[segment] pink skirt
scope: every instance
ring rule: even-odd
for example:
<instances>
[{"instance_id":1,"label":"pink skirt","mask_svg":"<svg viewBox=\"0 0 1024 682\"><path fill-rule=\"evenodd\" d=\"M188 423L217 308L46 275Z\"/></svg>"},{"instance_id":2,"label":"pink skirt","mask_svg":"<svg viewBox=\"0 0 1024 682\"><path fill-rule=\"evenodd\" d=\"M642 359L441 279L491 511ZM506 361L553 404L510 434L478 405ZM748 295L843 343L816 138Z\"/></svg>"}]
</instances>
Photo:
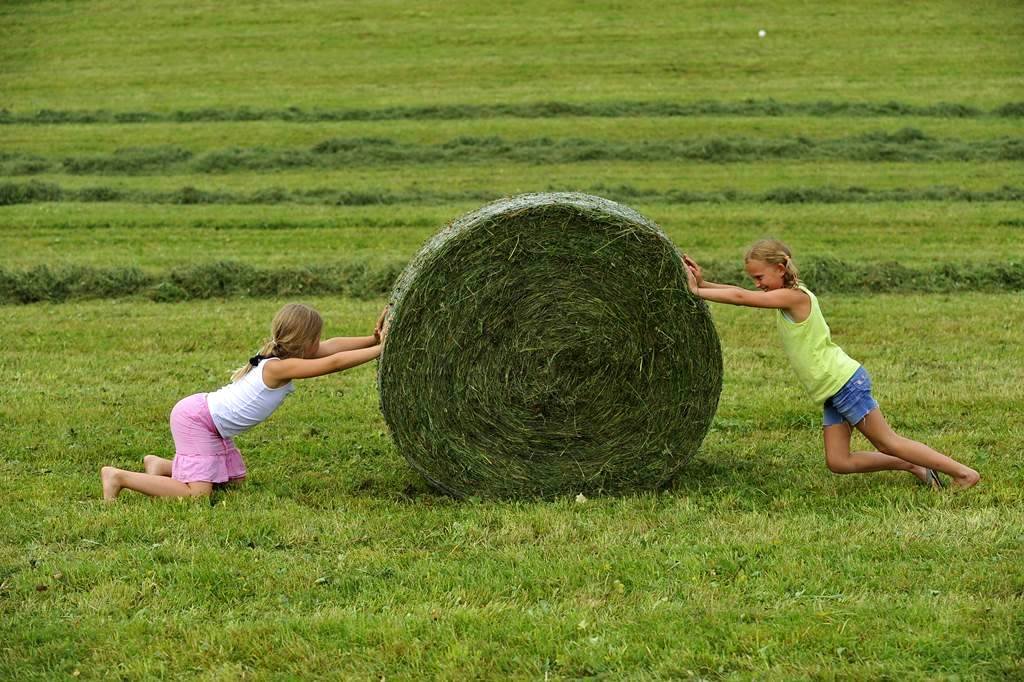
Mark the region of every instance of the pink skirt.
<instances>
[{"instance_id":1,"label":"pink skirt","mask_svg":"<svg viewBox=\"0 0 1024 682\"><path fill-rule=\"evenodd\" d=\"M175 446L175 454L172 464L172 479L185 483L198 482L221 483L246 477L246 465L232 439L222 437L214 424L206 399L206 392L185 397L175 405L170 416L170 427Z\"/></svg>"}]
</instances>

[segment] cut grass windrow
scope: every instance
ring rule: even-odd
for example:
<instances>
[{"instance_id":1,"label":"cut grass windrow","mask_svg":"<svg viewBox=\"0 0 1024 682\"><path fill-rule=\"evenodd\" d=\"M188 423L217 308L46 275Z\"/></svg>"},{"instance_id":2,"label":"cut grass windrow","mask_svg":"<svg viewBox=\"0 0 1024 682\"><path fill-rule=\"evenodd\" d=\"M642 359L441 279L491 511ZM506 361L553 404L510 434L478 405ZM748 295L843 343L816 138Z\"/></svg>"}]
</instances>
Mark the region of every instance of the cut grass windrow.
<instances>
[{"instance_id":1,"label":"cut grass windrow","mask_svg":"<svg viewBox=\"0 0 1024 682\"><path fill-rule=\"evenodd\" d=\"M655 102L635 101L618 101L579 103L553 101L527 103L463 104L423 106L400 106L365 109L308 110L297 107L266 109L245 107L231 108L207 108L166 112L149 111L65 110L44 109L33 112L0 111L0 124L36 124L41 125L115 123L123 124L165 122L265 121L272 120L301 123L332 121L421 120L448 120L503 117L522 118L597 117L641 117L749 116L753 117L816 116L874 117L915 116L947 118L969 118L990 117L1013 118L1024 117L1024 102L1009 102L989 110L959 103L941 102L929 105L918 105L895 101L873 103L823 100L812 102L780 102L773 99L749 99L740 101Z\"/></svg>"},{"instance_id":2,"label":"cut grass windrow","mask_svg":"<svg viewBox=\"0 0 1024 682\"><path fill-rule=\"evenodd\" d=\"M358 261L332 266L316 266L301 268L257 268L243 263L222 261L152 274L135 267L98 268L82 266L49 267L45 265L26 270L16 271L0 268L0 304L140 296L159 302L173 302L185 300L243 296L260 297L334 294L359 298L385 296L404 265L397 261L374 262Z\"/></svg>"},{"instance_id":3,"label":"cut grass windrow","mask_svg":"<svg viewBox=\"0 0 1024 682\"><path fill-rule=\"evenodd\" d=\"M0 183L0 206L46 202L79 202L84 203L123 202L145 204L201 205L206 204L263 205L292 204L313 204L343 206L362 206L408 204L438 205L454 202L491 201L501 197L501 193L483 190L467 190L452 192L412 189L402 192L387 189L348 191L326 188L295 190L273 187L247 192L208 190L187 186L171 191L150 191L103 186L68 189L54 183L31 181ZM706 191L642 189L626 184L611 186L599 184L581 191L600 195L616 201L641 200L668 204L729 203L827 204L925 201L934 202L1011 202L1024 200L1024 188L1006 185L993 190L974 190L950 186L936 186L920 188L871 189L862 187L806 186L779 187L762 192L749 192L732 189ZM547 187L553 191L561 188Z\"/></svg>"},{"instance_id":4,"label":"cut grass windrow","mask_svg":"<svg viewBox=\"0 0 1024 682\"><path fill-rule=\"evenodd\" d=\"M234 261L224 261L179 268L164 272L148 272L136 267L40 266L22 270L0 268L0 304L23 304L88 299L143 297L159 302L172 302L213 298L336 295L364 298L387 296L406 263L400 259L377 259L293 268L275 267L260 268ZM1024 291L1024 262L979 262L967 264L944 264L929 268L909 268L897 262L854 262L825 258L803 262L801 271L810 286L821 293L894 292L945 293L968 291L995 292ZM704 264L707 279L744 286L747 277L735 261L709 261Z\"/></svg>"},{"instance_id":5,"label":"cut grass windrow","mask_svg":"<svg viewBox=\"0 0 1024 682\"><path fill-rule=\"evenodd\" d=\"M1024 138L1003 137L968 141L956 138L937 138L911 126L892 132L876 131L843 138L815 139L802 136L767 139L738 136L717 136L672 140L627 142L580 138L555 139L548 137L514 140L496 136L481 137L463 136L435 145L410 144L380 137L331 138L306 149L272 149L264 147L233 147L196 154L182 146L170 145L118 149L112 153L49 158L32 153L0 152L0 175L28 175L46 173L133 175L168 173L224 173L310 168L335 169L384 164L466 163L499 161L540 164L557 164L602 161L626 161L645 162L686 161L728 163L770 160L814 160L872 162L1015 161L1024 160Z\"/></svg>"}]
</instances>

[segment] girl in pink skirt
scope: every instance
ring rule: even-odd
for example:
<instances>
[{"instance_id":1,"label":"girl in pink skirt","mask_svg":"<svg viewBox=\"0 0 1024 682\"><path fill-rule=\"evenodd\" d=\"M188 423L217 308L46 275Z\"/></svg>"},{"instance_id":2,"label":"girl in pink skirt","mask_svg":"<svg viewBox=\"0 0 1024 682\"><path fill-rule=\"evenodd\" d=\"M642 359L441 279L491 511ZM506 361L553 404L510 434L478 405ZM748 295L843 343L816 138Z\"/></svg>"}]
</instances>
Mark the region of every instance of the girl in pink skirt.
<instances>
[{"instance_id":1,"label":"girl in pink skirt","mask_svg":"<svg viewBox=\"0 0 1024 682\"><path fill-rule=\"evenodd\" d=\"M322 318L313 308L300 304L287 304L275 316L272 323L272 337L259 352L234 374L231 383L212 393L199 393L184 398L175 405L170 416L170 427L175 446L174 461L153 455L143 458L145 473L127 471L107 466L100 471L104 499L112 502L125 487L152 496L177 497L210 495L215 484L239 482L246 476L246 466L232 438L268 418L294 389L292 380L321 376L358 366L379 356L385 334L382 312L372 337L338 337L321 342Z\"/></svg>"}]
</instances>

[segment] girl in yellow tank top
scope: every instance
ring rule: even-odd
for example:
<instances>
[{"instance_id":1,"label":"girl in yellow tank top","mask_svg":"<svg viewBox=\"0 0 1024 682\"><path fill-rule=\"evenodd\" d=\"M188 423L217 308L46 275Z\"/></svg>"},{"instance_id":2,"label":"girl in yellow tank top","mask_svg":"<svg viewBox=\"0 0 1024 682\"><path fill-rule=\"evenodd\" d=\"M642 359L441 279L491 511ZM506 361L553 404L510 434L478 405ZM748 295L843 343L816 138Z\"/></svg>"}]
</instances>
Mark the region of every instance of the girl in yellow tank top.
<instances>
[{"instance_id":1,"label":"girl in yellow tank top","mask_svg":"<svg viewBox=\"0 0 1024 682\"><path fill-rule=\"evenodd\" d=\"M827 467L835 473L862 473L890 470L908 471L923 482L939 489L943 484L936 471L947 474L959 488L969 488L981 480L978 472L919 442L900 436L892 430L871 394L871 381L863 367L834 343L815 296L800 280L789 247L777 240L761 240L749 248L745 257L745 269L759 291L704 281L701 267L689 257L684 256L690 291L708 301L775 310L777 326L785 352L798 379L812 399L824 407L823 429ZM863 433L878 451L850 452L850 446L853 427Z\"/></svg>"}]
</instances>

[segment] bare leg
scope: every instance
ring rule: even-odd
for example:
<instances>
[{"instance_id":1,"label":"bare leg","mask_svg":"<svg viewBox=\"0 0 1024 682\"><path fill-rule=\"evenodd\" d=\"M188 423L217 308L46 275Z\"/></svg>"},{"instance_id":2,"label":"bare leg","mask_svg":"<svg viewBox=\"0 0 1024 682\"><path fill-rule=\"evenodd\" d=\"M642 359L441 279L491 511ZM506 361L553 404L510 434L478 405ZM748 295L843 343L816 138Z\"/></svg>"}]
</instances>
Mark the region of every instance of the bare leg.
<instances>
[{"instance_id":1,"label":"bare leg","mask_svg":"<svg viewBox=\"0 0 1024 682\"><path fill-rule=\"evenodd\" d=\"M926 468L880 452L850 451L852 431L850 425L844 423L823 428L827 466L832 472L840 474L862 473L891 470L908 471L923 482L929 482Z\"/></svg>"},{"instance_id":2,"label":"bare leg","mask_svg":"<svg viewBox=\"0 0 1024 682\"><path fill-rule=\"evenodd\" d=\"M172 474L172 461L155 455L148 455L143 458L144 469L145 473L152 475L170 477Z\"/></svg>"},{"instance_id":3,"label":"bare leg","mask_svg":"<svg viewBox=\"0 0 1024 682\"><path fill-rule=\"evenodd\" d=\"M122 470L112 467L103 467L101 471L101 477L104 499L108 501L114 501L123 488L137 491L151 496L166 497L183 497L208 495L212 492L213 484L208 482L202 482L184 483L167 477Z\"/></svg>"},{"instance_id":4,"label":"bare leg","mask_svg":"<svg viewBox=\"0 0 1024 682\"><path fill-rule=\"evenodd\" d=\"M874 409L856 427L883 453L897 457L910 463L940 471L950 476L956 485L962 488L968 488L976 484L980 479L979 472L958 462L922 443L898 435L890 427L879 409Z\"/></svg>"}]
</instances>

